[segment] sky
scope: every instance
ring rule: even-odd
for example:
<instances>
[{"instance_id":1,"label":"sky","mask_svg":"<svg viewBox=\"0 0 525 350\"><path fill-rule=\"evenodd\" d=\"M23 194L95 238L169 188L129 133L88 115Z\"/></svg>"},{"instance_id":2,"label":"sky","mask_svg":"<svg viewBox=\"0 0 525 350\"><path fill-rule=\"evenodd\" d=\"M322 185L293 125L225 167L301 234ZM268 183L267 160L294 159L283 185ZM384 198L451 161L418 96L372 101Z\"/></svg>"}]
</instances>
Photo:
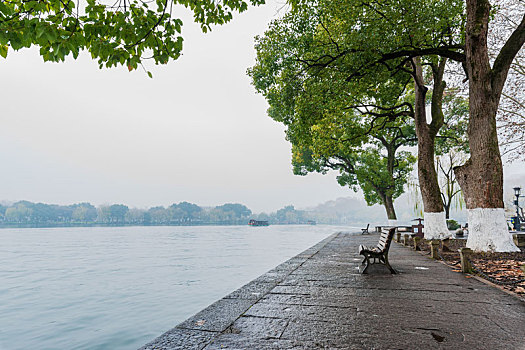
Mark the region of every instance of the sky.
<instances>
[{"instance_id":1,"label":"sky","mask_svg":"<svg viewBox=\"0 0 525 350\"><path fill-rule=\"evenodd\" d=\"M142 208L188 201L204 206L214 206L232 202L243 203L255 212L271 212L291 203L299 208L309 207L340 197L361 196L338 185L333 172L326 175L312 174L304 176L293 176L290 163L291 145L285 140L284 127L266 116L267 104L262 96L256 94L245 69L255 64L254 37L263 33L271 19L282 13L282 4L274 1L235 16L232 22L214 29L211 33L203 34L186 13L182 13L184 44L183 56L165 66L155 66L151 61L145 67L154 74L153 80L141 69L130 73L125 67L99 70L97 63L84 53L76 61L70 58L64 63L44 63L35 48L9 53L7 60L0 61L0 102L0 200L14 201L18 200L62 204L89 202L96 205L119 203ZM506 186L525 185L525 170L522 162L506 168Z\"/></svg>"},{"instance_id":2,"label":"sky","mask_svg":"<svg viewBox=\"0 0 525 350\"><path fill-rule=\"evenodd\" d=\"M133 207L147 207L187 201L204 206L214 206L229 202L241 202L256 212L276 210L288 204L305 207L352 194L351 190L339 186L335 180L335 174L299 176L292 175L290 160L290 144L285 140L284 127L266 116L267 104L262 96L255 93L245 72L255 61L254 37L263 33L271 19L277 16L282 4L272 2L235 16L232 22L214 29L211 33L203 34L186 13L182 13L184 45L183 56L165 66L155 66L152 61L145 64L155 77L151 79L141 70L130 72L124 67L99 70L97 63L85 54L75 61L71 57L64 63L44 63L35 48L9 53L7 60L0 61L0 98L2 109L0 115L0 200L25 200L64 204L87 201L96 204L123 203Z\"/></svg>"}]
</instances>

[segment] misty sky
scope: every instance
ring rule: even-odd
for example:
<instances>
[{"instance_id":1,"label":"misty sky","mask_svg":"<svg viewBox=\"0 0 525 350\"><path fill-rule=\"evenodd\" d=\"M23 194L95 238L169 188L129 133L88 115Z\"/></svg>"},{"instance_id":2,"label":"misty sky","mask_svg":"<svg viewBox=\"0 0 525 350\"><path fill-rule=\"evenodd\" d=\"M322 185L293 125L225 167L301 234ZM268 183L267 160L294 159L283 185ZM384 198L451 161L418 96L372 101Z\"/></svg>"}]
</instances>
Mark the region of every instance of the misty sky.
<instances>
[{"instance_id":1,"label":"misty sky","mask_svg":"<svg viewBox=\"0 0 525 350\"><path fill-rule=\"evenodd\" d=\"M262 96L256 95L245 70L254 64L253 37L263 32L281 5L273 3L259 8L251 8L228 24L214 29L213 33L203 34L187 15L183 16L184 52L180 59L161 67L147 61L146 66L155 76L151 79L141 70L130 73L123 67L99 70L98 65L85 54L76 61L69 59L64 63L43 63L36 49L10 52L8 58L0 62L0 96L2 103L0 137L0 200L27 200L64 204L87 201L97 204L117 202L139 207L170 204L174 202L189 201L205 206L234 202L244 203L254 211L272 211L290 203L301 207L352 194L349 189L341 188L335 181L335 175L293 176L290 164L290 144L284 140L284 128L266 116L267 104Z\"/></svg>"},{"instance_id":2,"label":"misty sky","mask_svg":"<svg viewBox=\"0 0 525 350\"><path fill-rule=\"evenodd\" d=\"M151 80L141 69L130 73L123 67L99 70L97 63L84 54L76 61L69 59L64 63L43 63L36 49L10 52L7 59L0 62L0 98L2 108L0 114L0 200L25 200L64 204L88 201L96 205L106 203L123 203L130 206L145 207L188 201L204 206L214 206L229 202L241 202L256 212L276 210L287 204L306 207L339 197L355 195L350 190L339 186L335 180L335 174L295 176L291 172L289 143L284 140L284 128L266 116L267 104L262 96L256 95L245 70L254 64L253 37L263 32L281 5L272 3L258 8L251 8L228 24L214 29L213 33L203 34L187 15L183 15L184 56L166 66L155 66L151 61L145 64L155 77ZM521 163L507 173L525 179Z\"/></svg>"}]
</instances>

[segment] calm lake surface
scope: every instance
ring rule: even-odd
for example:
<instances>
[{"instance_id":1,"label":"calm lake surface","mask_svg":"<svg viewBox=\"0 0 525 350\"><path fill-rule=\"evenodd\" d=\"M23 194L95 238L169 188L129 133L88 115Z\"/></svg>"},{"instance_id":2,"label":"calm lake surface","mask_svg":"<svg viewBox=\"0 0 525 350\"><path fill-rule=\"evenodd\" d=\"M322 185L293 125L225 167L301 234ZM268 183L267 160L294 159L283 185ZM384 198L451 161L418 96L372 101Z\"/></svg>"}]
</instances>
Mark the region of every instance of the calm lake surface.
<instances>
[{"instance_id":1,"label":"calm lake surface","mask_svg":"<svg viewBox=\"0 0 525 350\"><path fill-rule=\"evenodd\" d=\"M350 227L297 225L260 227L236 226L171 227L76 228L0 229L0 350L25 349L135 349L143 345L205 307L284 261L298 254L334 232L360 230Z\"/></svg>"}]
</instances>

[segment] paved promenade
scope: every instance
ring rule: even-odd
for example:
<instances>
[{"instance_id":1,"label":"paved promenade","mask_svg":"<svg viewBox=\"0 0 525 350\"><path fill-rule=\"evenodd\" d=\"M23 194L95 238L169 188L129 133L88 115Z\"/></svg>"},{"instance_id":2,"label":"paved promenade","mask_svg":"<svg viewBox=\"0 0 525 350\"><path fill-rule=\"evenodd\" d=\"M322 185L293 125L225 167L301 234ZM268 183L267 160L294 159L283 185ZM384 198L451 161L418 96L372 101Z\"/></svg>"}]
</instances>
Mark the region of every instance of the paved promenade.
<instances>
[{"instance_id":1,"label":"paved promenade","mask_svg":"<svg viewBox=\"0 0 525 350\"><path fill-rule=\"evenodd\" d=\"M330 237L251 282L182 323L142 348L147 349L385 349L483 349L497 350L525 349L525 303L497 289L453 271L442 264L393 242L389 254L391 265L401 273L392 276L385 270L376 269L372 275L360 275L357 268L362 259L357 252L359 244L376 245L379 236L375 234L365 236L340 233Z\"/></svg>"}]
</instances>

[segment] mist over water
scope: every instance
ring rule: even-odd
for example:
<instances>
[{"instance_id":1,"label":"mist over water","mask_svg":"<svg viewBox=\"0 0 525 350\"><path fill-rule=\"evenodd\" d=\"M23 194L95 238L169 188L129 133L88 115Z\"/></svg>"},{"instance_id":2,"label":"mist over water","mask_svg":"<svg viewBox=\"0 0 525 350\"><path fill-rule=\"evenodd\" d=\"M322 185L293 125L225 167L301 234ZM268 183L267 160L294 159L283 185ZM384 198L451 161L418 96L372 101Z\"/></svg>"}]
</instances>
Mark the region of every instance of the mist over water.
<instances>
[{"instance_id":1,"label":"mist over water","mask_svg":"<svg viewBox=\"0 0 525 350\"><path fill-rule=\"evenodd\" d=\"M18 229L4 229L0 231L0 350L29 349L136 349L218 299L337 231L359 231L350 227L296 225L260 227L236 226L164 227L113 227Z\"/></svg>"}]
</instances>

